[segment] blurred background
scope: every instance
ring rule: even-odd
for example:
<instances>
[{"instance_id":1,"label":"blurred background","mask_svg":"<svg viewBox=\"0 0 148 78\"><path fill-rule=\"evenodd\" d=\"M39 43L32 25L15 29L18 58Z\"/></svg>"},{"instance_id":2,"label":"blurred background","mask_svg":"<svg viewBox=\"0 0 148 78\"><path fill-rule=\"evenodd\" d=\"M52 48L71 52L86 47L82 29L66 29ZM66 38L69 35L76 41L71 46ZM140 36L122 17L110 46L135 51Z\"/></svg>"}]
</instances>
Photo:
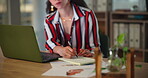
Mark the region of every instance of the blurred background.
<instances>
[{"instance_id":1,"label":"blurred background","mask_svg":"<svg viewBox=\"0 0 148 78\"><path fill-rule=\"evenodd\" d=\"M136 50L135 58L137 56L136 61L140 61L147 62L148 56L148 32L146 31L148 26L148 0L84 0L87 4L90 9L94 10L95 13L99 23L100 32L105 35L108 36L109 40L109 47L113 46L116 42L116 39L118 35L122 33L126 33L126 39L123 45L131 48L135 48ZM46 15L45 11L46 5L46 0L0 0L0 24L22 25L28 25L33 26L35 31L38 42L38 44L40 48L40 50L45 50L44 43L45 43L44 30L44 18Z\"/></svg>"}]
</instances>

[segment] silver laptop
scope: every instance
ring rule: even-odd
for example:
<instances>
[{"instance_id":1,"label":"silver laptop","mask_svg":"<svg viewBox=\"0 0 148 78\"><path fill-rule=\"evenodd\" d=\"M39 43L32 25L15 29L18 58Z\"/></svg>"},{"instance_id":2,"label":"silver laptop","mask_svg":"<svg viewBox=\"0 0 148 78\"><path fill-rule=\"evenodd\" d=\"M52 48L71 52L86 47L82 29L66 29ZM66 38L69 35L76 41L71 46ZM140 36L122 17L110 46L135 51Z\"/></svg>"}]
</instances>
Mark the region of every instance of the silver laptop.
<instances>
[{"instance_id":1,"label":"silver laptop","mask_svg":"<svg viewBox=\"0 0 148 78\"><path fill-rule=\"evenodd\" d=\"M0 46L5 57L18 59L31 61L38 62L47 62L51 61L56 60L60 57L58 54L48 53L40 52L37 42L33 27L31 26L24 26L8 25L0 25Z\"/></svg>"}]
</instances>

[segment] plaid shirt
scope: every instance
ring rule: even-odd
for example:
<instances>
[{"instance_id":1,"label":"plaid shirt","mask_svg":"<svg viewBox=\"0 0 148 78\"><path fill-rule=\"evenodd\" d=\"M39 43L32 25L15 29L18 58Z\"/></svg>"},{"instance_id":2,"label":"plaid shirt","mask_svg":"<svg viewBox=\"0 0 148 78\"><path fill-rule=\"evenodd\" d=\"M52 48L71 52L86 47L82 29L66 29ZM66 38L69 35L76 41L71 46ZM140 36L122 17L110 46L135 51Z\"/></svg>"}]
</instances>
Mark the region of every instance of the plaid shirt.
<instances>
[{"instance_id":1,"label":"plaid shirt","mask_svg":"<svg viewBox=\"0 0 148 78\"><path fill-rule=\"evenodd\" d=\"M99 46L100 42L99 37L99 29L97 20L95 15L93 11L89 9L75 5L74 3L73 6L72 4L74 14L73 19L71 30L70 39L70 41L68 41L70 43L72 48L75 48L79 50L80 49L88 49L90 50L95 47ZM56 46L68 46L67 43L67 40L64 34L64 31L61 18L59 16L59 12L57 11L54 12L49 14L45 19L44 26L45 24L45 30L46 42L45 46L47 50L48 50L52 53L53 52L53 48Z\"/></svg>"}]
</instances>

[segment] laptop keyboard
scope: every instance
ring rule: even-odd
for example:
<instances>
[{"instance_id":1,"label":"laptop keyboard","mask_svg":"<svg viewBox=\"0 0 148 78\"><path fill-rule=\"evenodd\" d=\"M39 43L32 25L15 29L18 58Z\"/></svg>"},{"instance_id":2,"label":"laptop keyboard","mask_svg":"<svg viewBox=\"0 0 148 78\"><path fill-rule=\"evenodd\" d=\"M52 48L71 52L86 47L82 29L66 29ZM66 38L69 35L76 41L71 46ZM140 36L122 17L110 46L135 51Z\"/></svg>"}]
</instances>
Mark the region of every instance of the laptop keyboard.
<instances>
[{"instance_id":1,"label":"laptop keyboard","mask_svg":"<svg viewBox=\"0 0 148 78\"><path fill-rule=\"evenodd\" d=\"M42 55L43 62L48 62L56 60L58 60L59 57L62 57L58 54L54 53L49 53L41 52L41 57Z\"/></svg>"}]
</instances>

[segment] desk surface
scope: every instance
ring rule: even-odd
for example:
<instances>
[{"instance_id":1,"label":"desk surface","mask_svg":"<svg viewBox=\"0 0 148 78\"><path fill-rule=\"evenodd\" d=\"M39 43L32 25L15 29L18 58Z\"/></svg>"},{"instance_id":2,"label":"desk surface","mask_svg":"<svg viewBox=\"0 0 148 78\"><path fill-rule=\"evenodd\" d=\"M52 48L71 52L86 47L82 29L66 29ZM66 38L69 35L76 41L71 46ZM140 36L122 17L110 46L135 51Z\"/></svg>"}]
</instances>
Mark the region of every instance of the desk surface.
<instances>
[{"instance_id":1,"label":"desk surface","mask_svg":"<svg viewBox=\"0 0 148 78\"><path fill-rule=\"evenodd\" d=\"M57 77L41 76L41 74L42 74L51 68L51 67L50 63L38 63L26 61L13 59L6 58L1 55L0 56L0 78L70 78L68 77ZM134 64L138 65L142 65L142 67L136 67L135 70L135 78L147 78L148 76L147 71L148 73L148 63L145 63L137 62ZM94 78L96 77L92 77L90 78Z\"/></svg>"}]
</instances>

